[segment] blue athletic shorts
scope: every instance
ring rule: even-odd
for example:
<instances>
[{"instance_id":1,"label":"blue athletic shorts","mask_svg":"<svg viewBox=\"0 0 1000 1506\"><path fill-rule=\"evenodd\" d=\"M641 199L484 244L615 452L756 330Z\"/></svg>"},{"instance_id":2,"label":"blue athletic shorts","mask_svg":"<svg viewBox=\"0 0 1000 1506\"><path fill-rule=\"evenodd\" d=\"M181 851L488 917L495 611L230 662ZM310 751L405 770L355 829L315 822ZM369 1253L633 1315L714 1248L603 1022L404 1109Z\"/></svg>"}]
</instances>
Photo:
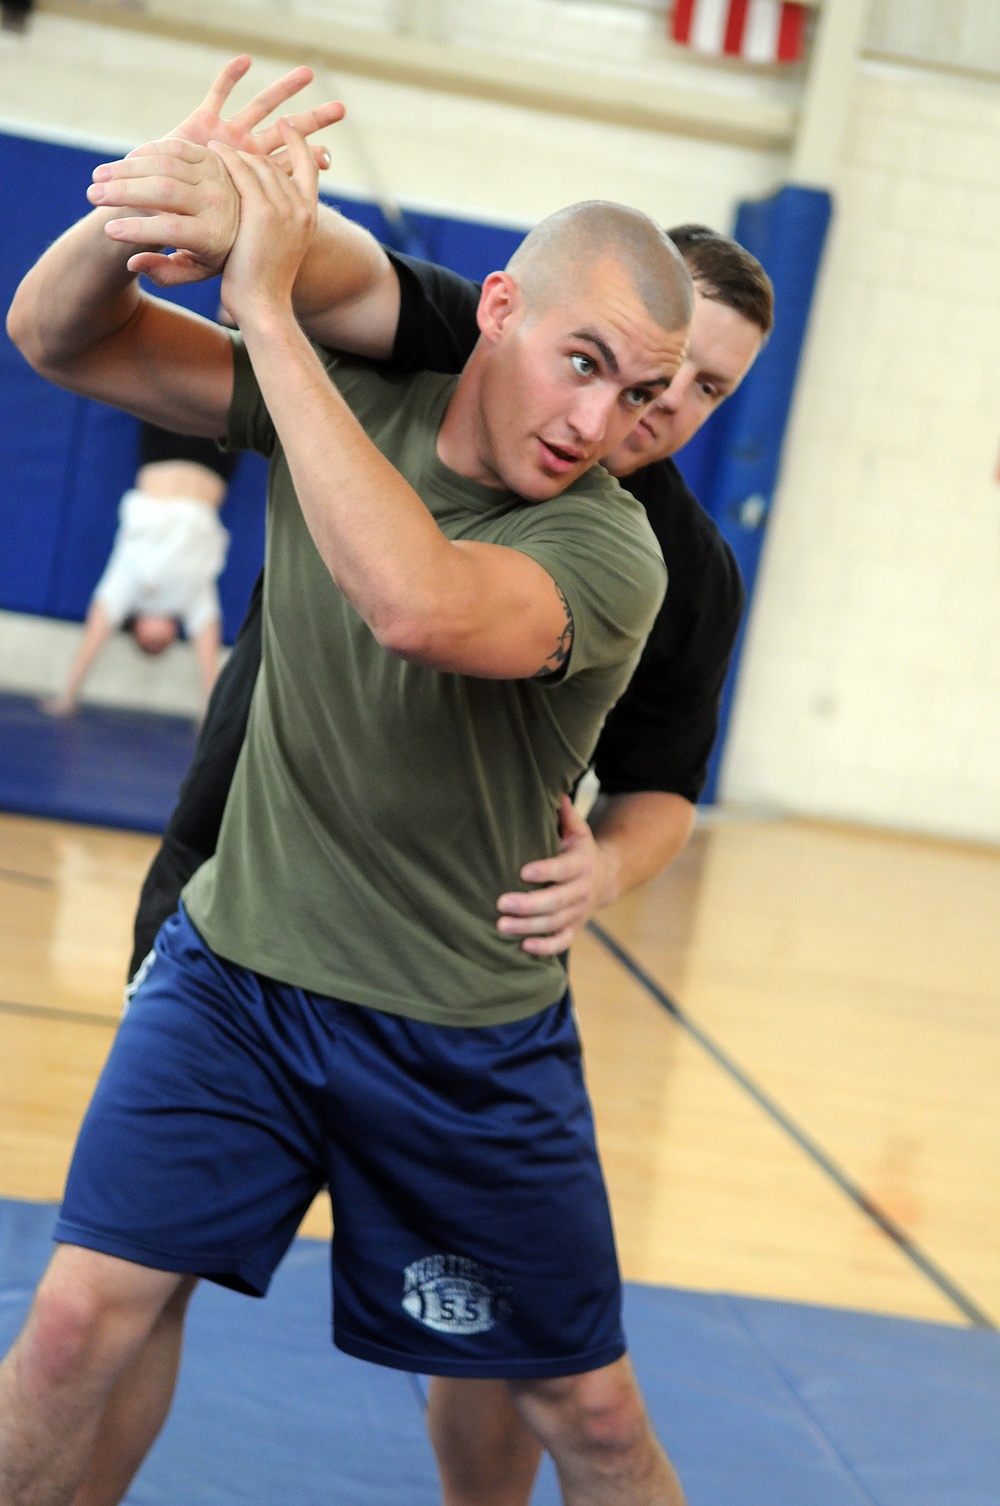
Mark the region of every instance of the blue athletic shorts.
<instances>
[{"instance_id":1,"label":"blue athletic shorts","mask_svg":"<svg viewBox=\"0 0 1000 1506\"><path fill-rule=\"evenodd\" d=\"M463 1028L433 1026L284 986L219 958L206 947L182 909L165 924L134 992L80 1132L55 1238L158 1269L194 1274L261 1296L316 1192L329 1185L335 1226L332 1259L335 1344L356 1357L401 1369L450 1376L527 1378L581 1373L609 1364L624 1354L620 1284L609 1213L569 998L527 1019L501 1027Z\"/></svg>"}]
</instances>

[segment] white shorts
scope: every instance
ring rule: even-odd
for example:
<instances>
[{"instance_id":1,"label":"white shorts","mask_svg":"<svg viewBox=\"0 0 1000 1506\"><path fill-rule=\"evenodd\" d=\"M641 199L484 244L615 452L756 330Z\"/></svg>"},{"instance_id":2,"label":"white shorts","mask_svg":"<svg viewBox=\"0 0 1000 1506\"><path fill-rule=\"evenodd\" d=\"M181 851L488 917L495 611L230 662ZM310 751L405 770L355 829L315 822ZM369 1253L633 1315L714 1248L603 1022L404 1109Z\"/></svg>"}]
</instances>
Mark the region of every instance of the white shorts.
<instances>
[{"instance_id":1,"label":"white shorts","mask_svg":"<svg viewBox=\"0 0 1000 1506\"><path fill-rule=\"evenodd\" d=\"M153 498L133 489L123 497L119 511L119 526L109 560L94 593L114 627L134 616L163 616L180 620L189 639L221 616L216 581L224 566L229 537L213 507L195 500Z\"/></svg>"}]
</instances>

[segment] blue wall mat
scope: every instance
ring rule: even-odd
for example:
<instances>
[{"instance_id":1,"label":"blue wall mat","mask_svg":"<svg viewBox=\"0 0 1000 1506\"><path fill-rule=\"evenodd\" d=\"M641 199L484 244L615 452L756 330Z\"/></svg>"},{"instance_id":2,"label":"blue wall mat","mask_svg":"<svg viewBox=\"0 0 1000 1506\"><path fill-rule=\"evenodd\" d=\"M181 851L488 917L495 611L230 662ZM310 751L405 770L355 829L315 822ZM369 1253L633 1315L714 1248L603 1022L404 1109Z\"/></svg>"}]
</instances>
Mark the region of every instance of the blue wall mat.
<instances>
[{"instance_id":1,"label":"blue wall mat","mask_svg":"<svg viewBox=\"0 0 1000 1506\"><path fill-rule=\"evenodd\" d=\"M482 281L490 272L502 269L524 238L525 231L425 214L411 216L427 247L426 256L475 281Z\"/></svg>"},{"instance_id":2,"label":"blue wall mat","mask_svg":"<svg viewBox=\"0 0 1000 1506\"><path fill-rule=\"evenodd\" d=\"M14 610L45 611L61 525L78 409L77 400L32 373L0 327L0 411L3 417L0 451L0 604ZM79 213L93 160L87 155L66 147L40 147L39 143L4 136L0 140L0 303L5 314L20 278L37 257Z\"/></svg>"},{"instance_id":3,"label":"blue wall mat","mask_svg":"<svg viewBox=\"0 0 1000 1506\"><path fill-rule=\"evenodd\" d=\"M0 410L4 415L4 441L0 451L0 607L81 621L110 550L121 494L133 481L138 433L137 421L101 405L77 398L48 384L30 370L4 333L0 334ZM0 134L0 210L4 231L0 254L0 298L6 310L21 277L51 241L86 211L85 192L94 166L107 156L84 149ZM389 224L375 204L345 198L328 201L390 243L432 257L476 279L505 264L524 232L425 213L408 213L402 226ZM232 538L227 566L219 584L226 641L233 641L264 553L266 464L257 457L245 455L239 463L222 516ZM171 291L168 297L211 318L217 309L219 283L214 280Z\"/></svg>"},{"instance_id":4,"label":"blue wall mat","mask_svg":"<svg viewBox=\"0 0 1000 1506\"><path fill-rule=\"evenodd\" d=\"M31 371L4 333L0 334L0 406L4 414L4 440L0 450L0 521L4 542L0 554L0 608L81 620L111 547L121 495L134 478L138 424L115 410L61 392ZM0 295L5 311L21 278L49 243L86 211L85 193L93 168L107 154L0 134L0 208L5 232L0 250ZM248 484L238 476L228 513L249 536L233 551L237 569L228 572L221 585L228 638L236 633L263 550L263 499L259 471L251 471ZM212 315L218 302L216 282L178 291L177 300Z\"/></svg>"},{"instance_id":5,"label":"blue wall mat","mask_svg":"<svg viewBox=\"0 0 1000 1506\"><path fill-rule=\"evenodd\" d=\"M723 435L729 404L736 400L735 394L722 408L718 409L693 438L676 457L677 466L695 495L709 511L719 446Z\"/></svg>"},{"instance_id":6,"label":"blue wall mat","mask_svg":"<svg viewBox=\"0 0 1000 1506\"><path fill-rule=\"evenodd\" d=\"M1000 1340L995 1334L813 1307L631 1285L626 1288L625 1318L633 1359L655 1426L677 1466L691 1506L997 1506L1000 1471ZM205 1284L193 1299L181 1377L172 1415L126 1500L131 1506L267 1506L290 1499L304 1506L432 1506L438 1499L433 1462L423 1429L419 1388L410 1377L346 1358L329 1344L329 1251L320 1241L296 1240L263 1303ZM55 1211L51 1206L0 1200L0 1354L13 1342L48 1254ZM549 1466L535 1493L534 1506L557 1506L558 1492Z\"/></svg>"},{"instance_id":7,"label":"blue wall mat","mask_svg":"<svg viewBox=\"0 0 1000 1506\"><path fill-rule=\"evenodd\" d=\"M422 211L406 211L402 225L390 222L375 203L324 194L324 199L344 214L360 223L380 240L396 249L437 262L473 280L482 281L491 271L502 269L524 237L526 230L458 219Z\"/></svg>"},{"instance_id":8,"label":"blue wall mat","mask_svg":"<svg viewBox=\"0 0 1000 1506\"><path fill-rule=\"evenodd\" d=\"M46 605L46 615L77 620L84 618L93 589L107 562L117 525L118 506L124 491L134 483L138 449L138 425L132 417L103 405L76 399L72 443L69 454L64 506L54 552L54 564Z\"/></svg>"},{"instance_id":9,"label":"blue wall mat","mask_svg":"<svg viewBox=\"0 0 1000 1506\"><path fill-rule=\"evenodd\" d=\"M702 490L695 489L734 550L747 586L748 598L752 597L767 520L777 482L783 443L819 268L832 211L832 197L825 191L788 185L766 200L743 202L738 211L734 236L763 263L774 284L776 316L772 336L740 389L707 426L701 447L683 465L698 469ZM742 631L723 698L720 732L711 760L705 800L713 800L743 640Z\"/></svg>"}]
</instances>

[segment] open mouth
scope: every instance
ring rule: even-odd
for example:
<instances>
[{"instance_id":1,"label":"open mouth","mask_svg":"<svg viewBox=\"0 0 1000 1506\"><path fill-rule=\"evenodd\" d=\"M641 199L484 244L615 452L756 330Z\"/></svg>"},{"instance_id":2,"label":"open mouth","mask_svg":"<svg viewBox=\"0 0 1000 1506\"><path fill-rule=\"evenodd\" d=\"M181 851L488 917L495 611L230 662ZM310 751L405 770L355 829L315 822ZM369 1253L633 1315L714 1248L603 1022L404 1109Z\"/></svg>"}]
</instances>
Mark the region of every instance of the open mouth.
<instances>
[{"instance_id":1,"label":"open mouth","mask_svg":"<svg viewBox=\"0 0 1000 1506\"><path fill-rule=\"evenodd\" d=\"M581 458L581 452L569 448L555 445L540 438L539 442L541 447L543 462L547 468L560 471L571 469L577 465Z\"/></svg>"}]
</instances>

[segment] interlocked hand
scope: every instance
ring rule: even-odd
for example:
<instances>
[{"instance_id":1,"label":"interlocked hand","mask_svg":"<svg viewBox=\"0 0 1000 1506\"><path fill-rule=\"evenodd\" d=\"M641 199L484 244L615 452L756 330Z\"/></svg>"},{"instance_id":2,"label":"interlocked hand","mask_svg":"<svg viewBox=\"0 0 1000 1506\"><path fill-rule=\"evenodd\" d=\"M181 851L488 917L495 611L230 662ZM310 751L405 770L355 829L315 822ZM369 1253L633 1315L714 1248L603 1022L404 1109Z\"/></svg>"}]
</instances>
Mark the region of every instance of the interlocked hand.
<instances>
[{"instance_id":1,"label":"interlocked hand","mask_svg":"<svg viewBox=\"0 0 1000 1506\"><path fill-rule=\"evenodd\" d=\"M208 150L210 140L250 156L270 158L290 174L287 146L277 124L257 130L266 116L313 81L312 69L297 67L260 92L228 121L220 113L233 88L249 70L252 60L245 54L229 62L215 80L201 104L164 139L137 147L122 160L97 167L87 196L92 204L122 210L125 217L111 220L104 229L112 239L142 247L128 261L129 270L147 275L161 287L201 280L219 273L234 243L239 223L239 195L217 154ZM337 102L328 102L287 118L289 127L302 138L342 119L345 107ZM330 158L324 147L310 148L317 167L327 166ZM168 255L163 252L164 245L177 248Z\"/></svg>"}]
</instances>

